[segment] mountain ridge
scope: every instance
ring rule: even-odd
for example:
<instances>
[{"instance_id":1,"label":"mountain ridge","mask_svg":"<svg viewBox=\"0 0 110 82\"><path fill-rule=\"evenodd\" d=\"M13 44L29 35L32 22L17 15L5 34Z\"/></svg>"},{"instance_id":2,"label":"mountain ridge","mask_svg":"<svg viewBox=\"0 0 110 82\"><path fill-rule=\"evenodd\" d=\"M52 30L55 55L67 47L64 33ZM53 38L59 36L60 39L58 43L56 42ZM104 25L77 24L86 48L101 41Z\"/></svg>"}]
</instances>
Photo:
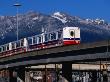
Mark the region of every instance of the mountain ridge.
<instances>
[{"instance_id":1,"label":"mountain ridge","mask_svg":"<svg viewBox=\"0 0 110 82\"><path fill-rule=\"evenodd\" d=\"M28 37L38 34L40 34L42 32L42 28L44 28L48 33L48 31L52 31L58 29L68 26L75 26L80 27L81 31L81 37L82 43L85 42L90 42L104 40L110 39L110 24L105 21L106 20L100 19L93 20L91 19L84 19L76 16L72 16L68 14L60 12L56 12L50 15L48 15L32 11L24 14L19 14L18 16L19 28L18 26L19 30L19 39L21 38ZM16 41L16 16L0 16L0 45L13 41Z\"/></svg>"}]
</instances>

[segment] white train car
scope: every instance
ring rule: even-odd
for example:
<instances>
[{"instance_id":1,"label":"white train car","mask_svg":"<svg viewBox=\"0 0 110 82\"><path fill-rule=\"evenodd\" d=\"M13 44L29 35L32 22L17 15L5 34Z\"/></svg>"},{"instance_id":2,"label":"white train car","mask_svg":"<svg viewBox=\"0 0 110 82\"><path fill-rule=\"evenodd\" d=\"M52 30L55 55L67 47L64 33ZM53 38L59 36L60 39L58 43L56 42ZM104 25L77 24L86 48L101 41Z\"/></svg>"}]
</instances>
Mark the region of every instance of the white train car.
<instances>
[{"instance_id":1,"label":"white train car","mask_svg":"<svg viewBox=\"0 0 110 82\"><path fill-rule=\"evenodd\" d=\"M21 39L17 41L11 42L0 46L0 58L3 57L11 56L11 55L25 52L29 49L27 49L28 47L28 43L26 38L22 38L24 39Z\"/></svg>"},{"instance_id":2,"label":"white train car","mask_svg":"<svg viewBox=\"0 0 110 82\"><path fill-rule=\"evenodd\" d=\"M42 49L54 47L58 46L69 45L73 45L80 44L80 28L78 27L65 27L62 29L58 30L47 33L44 33L30 37L24 38L17 41L11 42L8 43L0 46L0 57L4 57L9 56L20 53L28 52L29 51Z\"/></svg>"}]
</instances>

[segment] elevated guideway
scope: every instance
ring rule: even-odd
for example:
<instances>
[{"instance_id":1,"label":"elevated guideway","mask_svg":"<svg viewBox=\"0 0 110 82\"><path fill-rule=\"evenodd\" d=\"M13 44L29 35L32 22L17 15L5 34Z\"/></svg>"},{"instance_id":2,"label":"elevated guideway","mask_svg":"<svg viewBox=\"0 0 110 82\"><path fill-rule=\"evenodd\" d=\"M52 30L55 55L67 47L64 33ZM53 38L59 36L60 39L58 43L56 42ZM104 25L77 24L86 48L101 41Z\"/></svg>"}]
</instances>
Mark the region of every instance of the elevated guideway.
<instances>
[{"instance_id":1,"label":"elevated guideway","mask_svg":"<svg viewBox=\"0 0 110 82\"><path fill-rule=\"evenodd\" d=\"M40 65L41 64L58 63L65 62L69 62L86 61L86 60L90 61L97 60L102 59L100 60L105 60L110 58L110 40L108 41L103 41L91 43L85 43L77 45L61 46L45 49L40 50L36 50L25 53L14 55L9 57L3 58L0 59L0 69L11 67L22 66L27 66L36 64Z\"/></svg>"}]
</instances>

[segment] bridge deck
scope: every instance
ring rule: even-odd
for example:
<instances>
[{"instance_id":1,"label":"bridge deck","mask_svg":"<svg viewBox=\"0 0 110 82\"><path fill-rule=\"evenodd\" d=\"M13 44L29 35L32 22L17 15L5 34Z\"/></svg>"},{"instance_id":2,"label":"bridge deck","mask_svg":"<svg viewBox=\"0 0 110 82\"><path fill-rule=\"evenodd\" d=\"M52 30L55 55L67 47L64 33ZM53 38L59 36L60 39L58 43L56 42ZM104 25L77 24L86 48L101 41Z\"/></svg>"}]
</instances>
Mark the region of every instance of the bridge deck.
<instances>
[{"instance_id":1,"label":"bridge deck","mask_svg":"<svg viewBox=\"0 0 110 82\"><path fill-rule=\"evenodd\" d=\"M96 59L101 58L109 58L110 56L110 41L101 41L99 42L89 43L85 43L78 45L61 46L57 47L49 48L48 49L36 50L25 53L14 55L9 57L3 58L0 59L0 68L6 68L7 64L10 67L22 65L35 64L49 63L58 62L69 61L84 60ZM108 47L108 53L107 50L107 45Z\"/></svg>"}]
</instances>

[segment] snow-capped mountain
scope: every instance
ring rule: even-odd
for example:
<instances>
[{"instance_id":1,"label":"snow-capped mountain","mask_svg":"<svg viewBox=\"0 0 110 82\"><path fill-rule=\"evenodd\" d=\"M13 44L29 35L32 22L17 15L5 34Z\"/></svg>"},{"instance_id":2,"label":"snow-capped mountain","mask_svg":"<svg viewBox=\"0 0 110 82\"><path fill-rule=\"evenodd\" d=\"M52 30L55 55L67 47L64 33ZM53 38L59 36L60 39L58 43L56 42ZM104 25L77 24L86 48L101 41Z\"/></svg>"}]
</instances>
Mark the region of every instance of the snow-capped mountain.
<instances>
[{"instance_id":1,"label":"snow-capped mountain","mask_svg":"<svg viewBox=\"0 0 110 82\"><path fill-rule=\"evenodd\" d=\"M80 27L81 31L81 42L91 42L99 40L104 40L109 38L110 40L110 24L105 21L101 19L91 20L93 19L84 19L76 16L72 16L65 13L60 12L56 12L50 15L48 15L44 14L31 11L32 12L30 12L23 14L19 14L18 19L19 25L18 23L19 33L19 39L22 38L31 36L41 33L43 27L47 32L50 31L62 28L66 26L75 26ZM0 16L0 45L3 44L13 41L17 40L16 39L16 16Z\"/></svg>"},{"instance_id":2,"label":"snow-capped mountain","mask_svg":"<svg viewBox=\"0 0 110 82\"><path fill-rule=\"evenodd\" d=\"M51 16L61 21L63 22L61 23L66 23L67 21L67 16L66 18L65 14L61 14L60 12L56 12Z\"/></svg>"}]
</instances>

